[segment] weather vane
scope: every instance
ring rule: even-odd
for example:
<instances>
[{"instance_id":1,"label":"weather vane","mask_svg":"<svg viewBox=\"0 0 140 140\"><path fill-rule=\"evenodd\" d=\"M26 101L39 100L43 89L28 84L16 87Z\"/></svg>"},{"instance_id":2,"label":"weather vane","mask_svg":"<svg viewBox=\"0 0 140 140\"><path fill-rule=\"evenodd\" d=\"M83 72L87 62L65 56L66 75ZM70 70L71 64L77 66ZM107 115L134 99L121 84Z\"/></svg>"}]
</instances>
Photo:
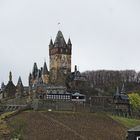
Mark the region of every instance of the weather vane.
<instances>
[{"instance_id":1,"label":"weather vane","mask_svg":"<svg viewBox=\"0 0 140 140\"><path fill-rule=\"evenodd\" d=\"M57 23L59 24L57 24L60 31L60 22Z\"/></svg>"}]
</instances>

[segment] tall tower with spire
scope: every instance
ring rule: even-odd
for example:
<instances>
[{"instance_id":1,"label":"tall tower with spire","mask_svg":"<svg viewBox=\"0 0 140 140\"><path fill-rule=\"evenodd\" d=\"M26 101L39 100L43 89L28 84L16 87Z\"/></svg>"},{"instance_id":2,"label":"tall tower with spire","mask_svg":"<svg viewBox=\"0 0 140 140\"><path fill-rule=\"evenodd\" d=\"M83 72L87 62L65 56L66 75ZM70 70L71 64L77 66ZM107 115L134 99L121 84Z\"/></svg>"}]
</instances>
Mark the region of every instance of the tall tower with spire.
<instances>
[{"instance_id":1,"label":"tall tower with spire","mask_svg":"<svg viewBox=\"0 0 140 140\"><path fill-rule=\"evenodd\" d=\"M65 85L65 81L68 74L69 75L71 72L71 62L72 46L71 41L69 38L67 44L66 42L61 31L59 30L58 32L55 40L53 44L52 38L50 41L49 48L50 65L50 81L52 84Z\"/></svg>"}]
</instances>

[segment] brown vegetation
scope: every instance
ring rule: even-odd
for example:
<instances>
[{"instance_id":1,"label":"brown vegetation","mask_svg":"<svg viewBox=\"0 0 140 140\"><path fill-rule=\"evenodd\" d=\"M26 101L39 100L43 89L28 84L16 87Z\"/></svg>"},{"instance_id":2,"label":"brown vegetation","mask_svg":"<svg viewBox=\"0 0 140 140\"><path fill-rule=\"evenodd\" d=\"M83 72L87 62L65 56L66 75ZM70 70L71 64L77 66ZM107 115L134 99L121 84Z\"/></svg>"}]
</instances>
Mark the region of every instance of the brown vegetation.
<instances>
[{"instance_id":1,"label":"brown vegetation","mask_svg":"<svg viewBox=\"0 0 140 140\"><path fill-rule=\"evenodd\" d=\"M14 117L9 120L9 124L13 127L14 127L15 131L11 136L12 137L19 137L26 140L94 140L121 140L125 139L126 132L126 128L121 125L110 118L106 115L101 113L94 113L96 114L88 113L82 113L62 112L23 112L18 115Z\"/></svg>"}]
</instances>

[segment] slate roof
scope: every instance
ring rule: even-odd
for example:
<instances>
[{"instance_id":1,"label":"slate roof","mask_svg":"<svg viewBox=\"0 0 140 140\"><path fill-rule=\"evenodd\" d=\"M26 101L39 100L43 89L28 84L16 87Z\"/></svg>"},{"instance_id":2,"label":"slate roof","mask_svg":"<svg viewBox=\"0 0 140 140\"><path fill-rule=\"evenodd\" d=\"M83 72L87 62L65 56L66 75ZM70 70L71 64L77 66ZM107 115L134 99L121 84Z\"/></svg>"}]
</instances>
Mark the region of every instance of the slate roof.
<instances>
[{"instance_id":1,"label":"slate roof","mask_svg":"<svg viewBox=\"0 0 140 140\"><path fill-rule=\"evenodd\" d=\"M74 96L86 96L77 92L71 95Z\"/></svg>"},{"instance_id":2,"label":"slate roof","mask_svg":"<svg viewBox=\"0 0 140 140\"><path fill-rule=\"evenodd\" d=\"M44 64L42 72L43 75L49 74L49 73L46 62L44 62Z\"/></svg>"},{"instance_id":3,"label":"slate roof","mask_svg":"<svg viewBox=\"0 0 140 140\"><path fill-rule=\"evenodd\" d=\"M21 77L19 77L17 85L22 86L23 88L23 86L22 82Z\"/></svg>"},{"instance_id":4,"label":"slate roof","mask_svg":"<svg viewBox=\"0 0 140 140\"><path fill-rule=\"evenodd\" d=\"M59 30L56 37L54 44L54 47L67 47L67 45L63 36L62 32Z\"/></svg>"},{"instance_id":5,"label":"slate roof","mask_svg":"<svg viewBox=\"0 0 140 140\"><path fill-rule=\"evenodd\" d=\"M34 63L33 70L32 69L32 74L34 78L37 76L38 70L37 63Z\"/></svg>"}]
</instances>

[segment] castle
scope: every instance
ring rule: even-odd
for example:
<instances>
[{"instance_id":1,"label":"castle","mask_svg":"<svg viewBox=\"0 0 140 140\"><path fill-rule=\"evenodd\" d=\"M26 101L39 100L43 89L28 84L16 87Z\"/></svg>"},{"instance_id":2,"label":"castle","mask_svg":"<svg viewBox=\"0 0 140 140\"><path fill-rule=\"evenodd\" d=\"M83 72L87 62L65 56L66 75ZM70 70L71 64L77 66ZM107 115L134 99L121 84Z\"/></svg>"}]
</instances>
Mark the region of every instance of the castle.
<instances>
[{"instance_id":1,"label":"castle","mask_svg":"<svg viewBox=\"0 0 140 140\"><path fill-rule=\"evenodd\" d=\"M87 86L87 78L81 74L78 70L76 65L73 72L72 73L71 69L72 44L70 38L68 40L66 44L66 42L61 31L58 31L54 43L52 39L50 40L49 47L49 70L45 61L43 67L39 68L38 67L36 62L34 63L32 73L30 73L28 79L29 83L28 87L23 86L22 81L20 76L18 80L16 87L14 84L12 80L12 74L10 71L9 76L9 81L7 85L3 83L2 83L0 91L0 102L2 98L3 99L18 99L16 100L12 100L15 101L11 104L17 103L18 100L20 104L24 102L26 104L31 103L31 108L35 109L41 109L52 108L55 110L68 109L73 110L75 104L71 102L82 103L84 104L86 101L86 97L84 94L88 93L83 89ZM130 103L128 99L128 97L124 92L124 90L122 90L120 95L118 92L113 96L115 97L109 96L111 97L105 96L94 96L89 98L90 105L91 109L93 106L96 110L95 105L100 106L102 106L104 111L104 108L114 106L114 113L117 114L124 114L122 113L123 111L125 115L130 115ZM23 102L21 102L22 100L23 98Z\"/></svg>"},{"instance_id":2,"label":"castle","mask_svg":"<svg viewBox=\"0 0 140 140\"><path fill-rule=\"evenodd\" d=\"M50 41L49 48L50 67L50 71L49 72L47 66L46 62L44 62L44 66L39 69L38 68L36 63L34 63L33 70L31 74L30 72L29 79L29 86L34 85L41 82L44 84L59 85L64 86L65 84L65 80L67 76L71 73L71 64L72 46L71 41L69 38L67 44L66 42L61 31L58 31L56 38L53 44L52 38Z\"/></svg>"},{"instance_id":3,"label":"castle","mask_svg":"<svg viewBox=\"0 0 140 140\"><path fill-rule=\"evenodd\" d=\"M63 94L63 95L69 91L69 92L73 92L73 90L79 90L78 84L80 81L84 81L82 82L85 83L86 79L85 77L81 75L79 71L77 70L77 66L75 66L75 71L73 72L71 72L71 64L72 48L72 44L70 38L68 40L66 44L66 42L63 35L61 31L58 31L54 43L52 39L50 40L49 49L49 59L50 69L49 71L46 62L44 62L44 66L39 69L36 63L34 63L32 73L29 74L29 93L33 95L34 95L35 98L42 98L47 97L48 94Z\"/></svg>"},{"instance_id":4,"label":"castle","mask_svg":"<svg viewBox=\"0 0 140 140\"><path fill-rule=\"evenodd\" d=\"M66 42L63 35L61 31L59 30L54 41L51 38L49 45L49 71L46 62L44 62L44 66L39 69L36 62L35 64L34 62L32 73L29 74L29 76L28 81L29 79L28 93L31 98L46 98L48 94L61 94L63 97L65 93L73 93L77 91L79 91L80 86L86 83L86 77L82 76L80 72L77 70L77 66L75 66L75 68L74 72L71 72L71 64L72 48L72 44L70 38L68 40L66 44ZM17 97L21 97L25 94L22 93L27 93L27 87L23 86L21 78L19 78L17 86L14 85L12 81L12 74L10 71L9 81L7 85L2 84L1 90L1 96L6 97L12 97L16 96Z\"/></svg>"}]
</instances>

